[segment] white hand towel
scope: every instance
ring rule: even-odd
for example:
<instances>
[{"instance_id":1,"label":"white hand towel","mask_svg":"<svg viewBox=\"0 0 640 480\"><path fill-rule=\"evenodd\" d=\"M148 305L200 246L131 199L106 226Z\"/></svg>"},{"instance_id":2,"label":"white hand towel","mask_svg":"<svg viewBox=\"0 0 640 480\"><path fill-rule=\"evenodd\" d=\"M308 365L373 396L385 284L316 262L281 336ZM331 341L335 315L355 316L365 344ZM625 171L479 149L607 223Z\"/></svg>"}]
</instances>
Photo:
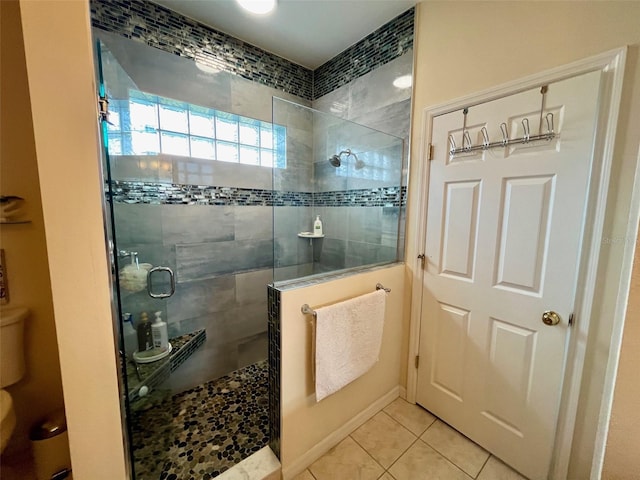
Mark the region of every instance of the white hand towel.
<instances>
[{"instance_id":1,"label":"white hand towel","mask_svg":"<svg viewBox=\"0 0 640 480\"><path fill-rule=\"evenodd\" d=\"M316 371L316 402L334 393L365 373L378 361L382 339L385 311L386 294L384 290L377 291L325 307L317 308L315 365Z\"/></svg>"}]
</instances>

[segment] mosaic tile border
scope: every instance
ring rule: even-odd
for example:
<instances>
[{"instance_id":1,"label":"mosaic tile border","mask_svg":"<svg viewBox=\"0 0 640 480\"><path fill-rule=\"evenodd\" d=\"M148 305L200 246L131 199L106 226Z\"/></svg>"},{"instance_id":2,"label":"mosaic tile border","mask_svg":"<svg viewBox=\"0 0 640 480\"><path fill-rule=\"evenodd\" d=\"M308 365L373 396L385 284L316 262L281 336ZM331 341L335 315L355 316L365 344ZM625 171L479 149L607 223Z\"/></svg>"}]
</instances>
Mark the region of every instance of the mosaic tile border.
<instances>
[{"instance_id":1,"label":"mosaic tile border","mask_svg":"<svg viewBox=\"0 0 640 480\"><path fill-rule=\"evenodd\" d=\"M280 302L281 298L280 291L270 284L267 288L268 302L268 341L269 345L268 360L269 371L268 375L269 391L269 424L270 438L269 445L276 456L280 459L281 436L280 431L281 415L280 411L281 405L280 399L281 359L280 347L281 343Z\"/></svg>"},{"instance_id":2,"label":"mosaic tile border","mask_svg":"<svg viewBox=\"0 0 640 480\"><path fill-rule=\"evenodd\" d=\"M317 99L395 59L405 53L413 47L415 6L406 11L316 69L313 73L313 100Z\"/></svg>"},{"instance_id":3,"label":"mosaic tile border","mask_svg":"<svg viewBox=\"0 0 640 480\"><path fill-rule=\"evenodd\" d=\"M396 187L385 187L339 191L317 192L313 193L313 206L341 207L346 206L352 207L356 206L363 207L397 207L406 205L406 187L394 186Z\"/></svg>"},{"instance_id":4,"label":"mosaic tile border","mask_svg":"<svg viewBox=\"0 0 640 480\"><path fill-rule=\"evenodd\" d=\"M406 206L407 186L382 187L341 191L315 192L284 192L262 189L250 189L222 186L204 186L146 182L112 181L113 202L117 203L134 204L166 204L228 206L282 206L369 207L399 207Z\"/></svg>"},{"instance_id":5,"label":"mosaic tile border","mask_svg":"<svg viewBox=\"0 0 640 480\"><path fill-rule=\"evenodd\" d=\"M206 65L279 90L310 100L313 95L313 74L311 70L186 17L162 6L143 0L90 0L92 26L139 41L172 54L195 60Z\"/></svg>"},{"instance_id":6,"label":"mosaic tile border","mask_svg":"<svg viewBox=\"0 0 640 480\"><path fill-rule=\"evenodd\" d=\"M281 192L263 189L252 189L222 186L205 186L148 182L112 181L113 199L116 203L178 204L193 205L236 206L311 206L313 200L311 192Z\"/></svg>"}]
</instances>

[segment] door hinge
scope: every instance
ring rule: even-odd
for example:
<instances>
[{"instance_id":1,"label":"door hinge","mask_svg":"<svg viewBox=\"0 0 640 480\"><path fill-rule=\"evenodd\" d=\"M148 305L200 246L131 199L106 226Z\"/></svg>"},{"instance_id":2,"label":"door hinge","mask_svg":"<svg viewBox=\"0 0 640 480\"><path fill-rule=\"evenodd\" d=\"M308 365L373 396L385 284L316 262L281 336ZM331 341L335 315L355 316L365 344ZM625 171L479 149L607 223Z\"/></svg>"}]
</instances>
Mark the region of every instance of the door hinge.
<instances>
[{"instance_id":1,"label":"door hinge","mask_svg":"<svg viewBox=\"0 0 640 480\"><path fill-rule=\"evenodd\" d=\"M108 105L109 103L108 98L105 94L104 96L100 96L98 97L99 119L101 121L107 121L108 123L108 118L109 114Z\"/></svg>"},{"instance_id":2,"label":"door hinge","mask_svg":"<svg viewBox=\"0 0 640 480\"><path fill-rule=\"evenodd\" d=\"M568 325L571 326L573 325L574 321L574 313L571 313L568 320Z\"/></svg>"},{"instance_id":3,"label":"door hinge","mask_svg":"<svg viewBox=\"0 0 640 480\"><path fill-rule=\"evenodd\" d=\"M425 254L420 254L416 257L421 260L421 265L424 270L425 266L426 258Z\"/></svg>"},{"instance_id":4,"label":"door hinge","mask_svg":"<svg viewBox=\"0 0 640 480\"><path fill-rule=\"evenodd\" d=\"M427 149L427 160L429 161L433 160L433 144L431 143L429 143Z\"/></svg>"},{"instance_id":5,"label":"door hinge","mask_svg":"<svg viewBox=\"0 0 640 480\"><path fill-rule=\"evenodd\" d=\"M415 363L415 365L416 370L419 366L419 357L420 359L419 355L416 355L415 358L414 365Z\"/></svg>"}]
</instances>

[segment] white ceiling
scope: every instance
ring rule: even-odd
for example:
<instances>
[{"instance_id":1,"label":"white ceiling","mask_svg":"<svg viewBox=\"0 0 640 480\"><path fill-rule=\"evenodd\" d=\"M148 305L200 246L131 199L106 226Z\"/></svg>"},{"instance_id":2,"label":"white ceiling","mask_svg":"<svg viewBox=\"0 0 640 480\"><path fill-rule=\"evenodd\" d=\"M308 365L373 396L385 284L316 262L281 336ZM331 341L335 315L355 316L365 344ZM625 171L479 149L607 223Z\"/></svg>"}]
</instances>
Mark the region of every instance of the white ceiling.
<instances>
[{"instance_id":1,"label":"white ceiling","mask_svg":"<svg viewBox=\"0 0 640 480\"><path fill-rule=\"evenodd\" d=\"M357 42L381 26L416 4L416 0L279 0L275 10L266 15L256 15L245 11L233 0L152 0L155 2L218 30L311 69L316 68Z\"/></svg>"}]
</instances>

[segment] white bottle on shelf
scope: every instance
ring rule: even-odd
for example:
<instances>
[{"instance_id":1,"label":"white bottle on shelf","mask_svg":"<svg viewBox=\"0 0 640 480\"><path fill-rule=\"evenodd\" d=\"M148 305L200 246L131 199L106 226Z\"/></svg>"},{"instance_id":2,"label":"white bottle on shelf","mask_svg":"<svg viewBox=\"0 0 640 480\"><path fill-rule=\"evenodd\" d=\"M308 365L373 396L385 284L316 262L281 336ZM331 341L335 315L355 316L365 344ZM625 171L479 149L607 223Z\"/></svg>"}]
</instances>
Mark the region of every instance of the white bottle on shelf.
<instances>
[{"instance_id":1,"label":"white bottle on shelf","mask_svg":"<svg viewBox=\"0 0 640 480\"><path fill-rule=\"evenodd\" d=\"M315 220L314 222L313 235L319 237L323 235L323 229L322 222L320 219L319 215L317 215Z\"/></svg>"},{"instance_id":2,"label":"white bottle on shelf","mask_svg":"<svg viewBox=\"0 0 640 480\"><path fill-rule=\"evenodd\" d=\"M155 320L151 327L152 331L153 344L154 348L158 348L161 350L166 350L168 347L168 335L167 324L161 318L161 311L157 311L155 314Z\"/></svg>"}]
</instances>

